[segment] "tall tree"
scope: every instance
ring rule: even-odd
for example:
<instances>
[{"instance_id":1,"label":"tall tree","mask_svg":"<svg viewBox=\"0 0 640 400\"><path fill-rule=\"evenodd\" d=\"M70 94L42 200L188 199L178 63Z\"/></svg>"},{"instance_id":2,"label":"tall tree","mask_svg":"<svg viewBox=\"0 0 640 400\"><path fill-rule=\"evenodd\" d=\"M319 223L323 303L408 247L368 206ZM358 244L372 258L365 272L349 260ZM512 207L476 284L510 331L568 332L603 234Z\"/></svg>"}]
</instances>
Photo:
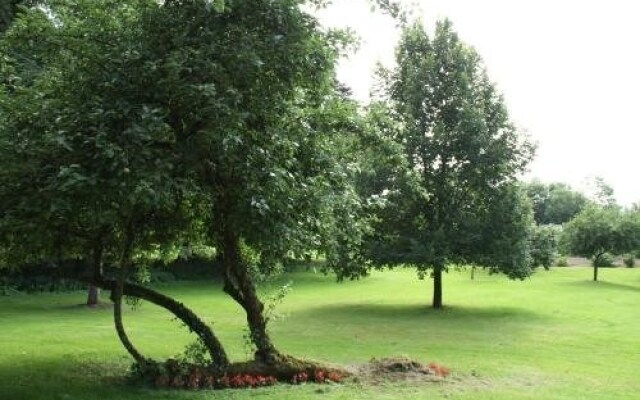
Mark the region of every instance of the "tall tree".
<instances>
[{"instance_id":1,"label":"tall tree","mask_svg":"<svg viewBox=\"0 0 640 400\"><path fill-rule=\"evenodd\" d=\"M302 11L299 0L235 1L216 8L205 1L167 1L161 12L148 19L144 27L158 77L150 82L155 101L163 107L167 121L184 152L182 157L209 204L208 221L210 244L220 250L224 266L224 290L244 309L258 360L271 363L281 358L267 332L263 303L257 295L254 276L256 270L267 274L290 252L301 252L314 248L333 250L358 240L358 224L350 219L359 200L351 185L351 176L356 172L347 149L355 139L351 133L357 109L343 98L335 87L334 64L348 37L340 32L323 32L314 18ZM338 262L350 252L329 251L329 259ZM255 252L257 259L248 257L246 252Z\"/></svg>"},{"instance_id":2,"label":"tall tree","mask_svg":"<svg viewBox=\"0 0 640 400\"><path fill-rule=\"evenodd\" d=\"M517 175L531 158L532 149L510 122L503 100L487 77L478 54L459 40L449 21L437 22L434 38L430 38L419 23L405 27L396 54L397 68L386 73L387 102L392 118L397 121L398 130L385 130L392 139L401 145L408 170L407 174L415 177L405 190L387 190L385 198L389 203L378 227L373 256L378 263L393 264L407 263L416 266L421 277L431 273L434 281L433 308L442 308L442 278L449 265L459 263L477 263L519 279L530 273L527 243L531 220L530 205L514 185Z\"/></svg>"}]
</instances>

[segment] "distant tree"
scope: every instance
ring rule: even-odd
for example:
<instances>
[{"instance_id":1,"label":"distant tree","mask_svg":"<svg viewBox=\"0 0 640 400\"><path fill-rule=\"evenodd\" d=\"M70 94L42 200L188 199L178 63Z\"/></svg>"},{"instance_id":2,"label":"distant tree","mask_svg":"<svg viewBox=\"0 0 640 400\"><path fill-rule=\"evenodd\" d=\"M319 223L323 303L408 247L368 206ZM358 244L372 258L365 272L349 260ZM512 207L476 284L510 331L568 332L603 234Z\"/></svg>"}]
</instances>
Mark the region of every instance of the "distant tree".
<instances>
[{"instance_id":1,"label":"distant tree","mask_svg":"<svg viewBox=\"0 0 640 400\"><path fill-rule=\"evenodd\" d=\"M563 183L556 183L546 184L535 180L525 185L526 192L533 204L535 222L540 225L553 224L561 225L569 221L583 209L589 202L586 196L581 193L574 190L568 185Z\"/></svg>"},{"instance_id":2,"label":"distant tree","mask_svg":"<svg viewBox=\"0 0 640 400\"><path fill-rule=\"evenodd\" d=\"M541 266L548 270L554 262L557 256L558 249L561 232L561 228L559 226L551 225L537 225L532 229L531 242L531 249L532 265L535 267Z\"/></svg>"},{"instance_id":3,"label":"distant tree","mask_svg":"<svg viewBox=\"0 0 640 400\"><path fill-rule=\"evenodd\" d=\"M530 159L533 150L511 124L503 101L483 70L480 58L473 50L460 41L447 20L437 23L435 35L431 40L420 23L405 27L396 54L398 67L384 75L389 118L377 118L382 125L381 134L399 144L406 168L378 191L387 204L380 214L376 233L370 243L370 254L378 265L410 264L416 267L421 278L429 274L434 278L433 308L442 308L442 276L450 264L476 263L518 279L529 275L528 235L532 220L530 204L514 185L516 175Z\"/></svg>"},{"instance_id":4,"label":"distant tree","mask_svg":"<svg viewBox=\"0 0 640 400\"><path fill-rule=\"evenodd\" d=\"M566 226L563 233L563 240L566 244L567 250L574 254L592 259L594 269L593 274L593 280L598 281L598 267L602 264L601 260L607 253L614 254L623 254L640 247L640 214L609 207L600 207L593 205L586 208L571 221Z\"/></svg>"},{"instance_id":5,"label":"distant tree","mask_svg":"<svg viewBox=\"0 0 640 400\"><path fill-rule=\"evenodd\" d=\"M534 213L534 219L537 224L544 224L546 207L549 197L549 187L548 185L537 180L525 184L524 187L525 192L531 201Z\"/></svg>"},{"instance_id":6,"label":"distant tree","mask_svg":"<svg viewBox=\"0 0 640 400\"><path fill-rule=\"evenodd\" d=\"M614 191L613 187L609 184L601 177L594 177L592 184L594 192L593 196L596 203L602 207L609 207L609 208L617 206L617 202L615 198Z\"/></svg>"}]
</instances>

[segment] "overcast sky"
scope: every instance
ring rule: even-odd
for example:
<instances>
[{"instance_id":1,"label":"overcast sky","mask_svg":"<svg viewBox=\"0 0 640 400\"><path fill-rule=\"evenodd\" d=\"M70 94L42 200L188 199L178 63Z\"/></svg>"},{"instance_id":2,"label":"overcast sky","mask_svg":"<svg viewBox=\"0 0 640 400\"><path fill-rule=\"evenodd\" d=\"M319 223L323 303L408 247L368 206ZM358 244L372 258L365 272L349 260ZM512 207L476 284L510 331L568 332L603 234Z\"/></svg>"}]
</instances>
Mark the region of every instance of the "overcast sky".
<instances>
[{"instance_id":1,"label":"overcast sky","mask_svg":"<svg viewBox=\"0 0 640 400\"><path fill-rule=\"evenodd\" d=\"M430 31L437 19L448 17L464 41L477 49L487 65L490 76L504 95L514 122L538 143L538 152L526 178L538 178L547 182L562 181L584 191L589 179L599 176L614 187L618 202L627 205L640 200L640 163L639 106L640 88L640 4L632 0L584 1L562 0L405 0L406 5L414 4L413 17L423 19ZM378 13L371 13L367 0L334 0L333 5L319 13L324 24L332 26L351 26L363 40L359 51L340 64L339 78L352 87L358 99L366 101L372 82L372 70L377 60L392 66L394 46L399 36L391 19Z\"/></svg>"}]
</instances>

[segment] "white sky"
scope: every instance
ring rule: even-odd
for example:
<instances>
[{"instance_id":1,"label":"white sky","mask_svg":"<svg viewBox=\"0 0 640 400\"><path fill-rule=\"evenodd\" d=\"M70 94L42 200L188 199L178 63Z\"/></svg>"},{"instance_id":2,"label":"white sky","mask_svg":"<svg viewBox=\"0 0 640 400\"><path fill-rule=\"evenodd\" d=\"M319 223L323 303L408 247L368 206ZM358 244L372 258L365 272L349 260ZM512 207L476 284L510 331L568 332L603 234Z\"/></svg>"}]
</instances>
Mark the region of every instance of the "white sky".
<instances>
[{"instance_id":1,"label":"white sky","mask_svg":"<svg viewBox=\"0 0 640 400\"><path fill-rule=\"evenodd\" d=\"M415 4L414 18L423 18L430 31L438 18L449 17L463 40L477 49L487 65L490 77L504 94L512 119L538 143L538 152L526 178L538 178L545 182L562 181L584 191L587 180L599 175L615 188L616 199L625 206L640 200L639 172L640 138L637 118L640 114L640 3L633 0L518 0L404 0L407 5ZM359 51L342 62L339 71L339 78L353 88L356 98L366 101L372 82L372 71L377 60L392 66L394 47L399 35L391 19L379 13L373 14L367 0L334 0L330 7L320 12L321 21L329 26L350 26L357 32L362 41Z\"/></svg>"}]
</instances>

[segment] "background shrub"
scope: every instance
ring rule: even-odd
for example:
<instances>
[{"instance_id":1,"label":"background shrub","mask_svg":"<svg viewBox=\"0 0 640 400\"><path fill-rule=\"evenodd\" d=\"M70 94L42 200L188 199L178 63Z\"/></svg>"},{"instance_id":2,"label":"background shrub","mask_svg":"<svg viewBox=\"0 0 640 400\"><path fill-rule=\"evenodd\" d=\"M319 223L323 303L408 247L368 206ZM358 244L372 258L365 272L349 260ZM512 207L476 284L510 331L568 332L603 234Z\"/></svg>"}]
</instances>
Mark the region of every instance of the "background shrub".
<instances>
[{"instance_id":1,"label":"background shrub","mask_svg":"<svg viewBox=\"0 0 640 400\"><path fill-rule=\"evenodd\" d=\"M613 267L615 262L615 259L613 255L609 253L605 253L593 259L593 266L596 267Z\"/></svg>"},{"instance_id":2,"label":"background shrub","mask_svg":"<svg viewBox=\"0 0 640 400\"><path fill-rule=\"evenodd\" d=\"M634 254L630 254L626 256L625 256L623 260L624 263L626 267L631 268L633 268L635 265L635 256Z\"/></svg>"}]
</instances>

